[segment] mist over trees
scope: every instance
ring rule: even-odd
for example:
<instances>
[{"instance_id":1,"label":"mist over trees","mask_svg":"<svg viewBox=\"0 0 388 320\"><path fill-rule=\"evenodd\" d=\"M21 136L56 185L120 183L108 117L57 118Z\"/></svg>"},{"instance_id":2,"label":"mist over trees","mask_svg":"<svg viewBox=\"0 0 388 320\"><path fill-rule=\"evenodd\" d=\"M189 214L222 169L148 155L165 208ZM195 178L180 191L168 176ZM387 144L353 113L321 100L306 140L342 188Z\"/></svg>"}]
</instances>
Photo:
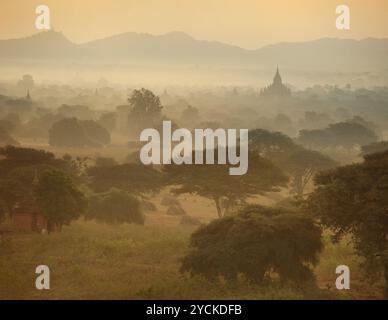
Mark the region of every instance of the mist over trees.
<instances>
[{"instance_id":1,"label":"mist over trees","mask_svg":"<svg viewBox=\"0 0 388 320\"><path fill-rule=\"evenodd\" d=\"M53 146L66 147L86 147L84 146L99 147L104 146L109 144L111 140L110 133L103 127L93 120L88 120L80 121L75 118L66 118L54 123L49 130L49 144Z\"/></svg>"},{"instance_id":2,"label":"mist over trees","mask_svg":"<svg viewBox=\"0 0 388 320\"><path fill-rule=\"evenodd\" d=\"M106 245L96 241L100 247L126 247L130 238L142 249L153 245L153 255L163 263L188 274L183 279L195 282L198 276L211 280L212 286L220 279L233 286L241 286L241 276L256 290L264 285L323 291L336 295L331 289L322 289L335 271L322 275L322 268L327 267L327 251L335 250L349 258L354 269L359 256L366 261L378 284L386 282L385 245L385 154L387 150L388 90L383 87L367 88L362 86L314 85L300 89L289 84L285 69L282 83L290 89L287 96L261 96L261 85L198 86L173 86L118 84L107 77L98 77L92 82L75 82L71 85L43 82L37 74L32 75L33 83L19 84L20 76L12 82L0 82L0 228L7 228L17 210L31 204L31 198L37 209L48 221L52 230L63 228L65 236L86 232L78 238L87 238L94 229L102 239L112 231L115 238ZM229 176L229 165L142 165L138 152L143 145L138 135L145 127L160 130L164 119L172 120L173 128L187 128L191 133L195 128L249 129L249 163L247 175ZM335 234L334 240L350 239L352 251L341 242L330 243L327 234ZM175 260L164 260L165 250L169 245Z\"/></svg>"},{"instance_id":3,"label":"mist over trees","mask_svg":"<svg viewBox=\"0 0 388 320\"><path fill-rule=\"evenodd\" d=\"M300 131L300 135L298 141L303 145L310 148L340 147L350 148L357 145L359 146L371 143L376 142L378 138L375 132L368 128L356 122L340 122L342 123L331 124L328 128L313 130L304 130Z\"/></svg>"},{"instance_id":4,"label":"mist over trees","mask_svg":"<svg viewBox=\"0 0 388 320\"><path fill-rule=\"evenodd\" d=\"M145 128L152 128L159 127L161 123L162 119L162 106L159 97L155 95L152 91L143 88L139 90L134 90L128 100L131 108L128 117L128 121L129 129L134 132L137 137L141 130Z\"/></svg>"}]
</instances>

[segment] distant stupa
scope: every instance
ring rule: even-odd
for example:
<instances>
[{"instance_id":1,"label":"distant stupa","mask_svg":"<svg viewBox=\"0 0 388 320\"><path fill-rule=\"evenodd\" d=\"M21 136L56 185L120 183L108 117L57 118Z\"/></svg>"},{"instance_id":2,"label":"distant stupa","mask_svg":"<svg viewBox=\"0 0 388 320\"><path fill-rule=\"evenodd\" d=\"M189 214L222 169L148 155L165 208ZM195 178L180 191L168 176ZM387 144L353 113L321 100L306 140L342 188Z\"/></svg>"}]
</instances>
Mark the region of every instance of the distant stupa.
<instances>
[{"instance_id":1,"label":"distant stupa","mask_svg":"<svg viewBox=\"0 0 388 320\"><path fill-rule=\"evenodd\" d=\"M261 93L262 96L273 97L283 97L292 95L290 90L287 86L283 84L281 76L278 67L277 70L273 80L273 83L262 90Z\"/></svg>"},{"instance_id":2,"label":"distant stupa","mask_svg":"<svg viewBox=\"0 0 388 320\"><path fill-rule=\"evenodd\" d=\"M26 100L31 100L31 98L29 88L27 91Z\"/></svg>"}]
</instances>

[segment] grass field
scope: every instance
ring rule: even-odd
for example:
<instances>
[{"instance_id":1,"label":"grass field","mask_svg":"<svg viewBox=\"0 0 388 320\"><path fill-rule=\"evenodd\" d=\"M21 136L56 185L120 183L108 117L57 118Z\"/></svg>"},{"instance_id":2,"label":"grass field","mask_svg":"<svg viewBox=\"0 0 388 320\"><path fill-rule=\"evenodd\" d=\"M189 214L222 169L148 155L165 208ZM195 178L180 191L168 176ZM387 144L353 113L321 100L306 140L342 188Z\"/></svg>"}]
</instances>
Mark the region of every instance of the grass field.
<instances>
[{"instance_id":1,"label":"grass field","mask_svg":"<svg viewBox=\"0 0 388 320\"><path fill-rule=\"evenodd\" d=\"M179 225L179 217L165 215L162 208L158 207L157 212L147 215L145 226L141 226L125 224L112 226L79 220L64 228L62 233L46 235L15 233L7 223L2 225L3 235L0 245L0 299L319 299L380 298L381 287L360 281L364 277L358 267L359 259L354 256L350 245L345 241L334 247L325 235L326 248L315 271L320 289L288 287L275 283L259 286L250 284L242 279L232 285L224 282L211 283L201 278L179 273L180 261L187 247L190 236L196 227ZM346 292L335 290L335 269L338 264L347 264L351 269L351 290ZM35 287L35 267L42 264L49 266L51 274L51 290L38 291ZM213 207L204 200L189 201L192 211L196 206L208 209L199 218L204 221L209 219L215 212Z\"/></svg>"},{"instance_id":2,"label":"grass field","mask_svg":"<svg viewBox=\"0 0 388 320\"><path fill-rule=\"evenodd\" d=\"M0 299L349 299L353 298L370 299L381 298L382 288L378 285L372 285L363 281L364 276L359 267L360 259L354 255L348 238L337 245L331 244L328 233L325 233L325 249L315 270L318 288L300 288L292 286L281 286L278 282L259 286L253 285L242 279L232 285L224 282L211 283L202 278L180 273L180 261L188 246L190 235L197 227L179 225L180 217L166 215L166 207L160 205L162 197L169 193L165 190L152 200L158 209L154 212L146 215L146 222L144 226L126 224L120 225L106 225L80 219L65 227L61 233L46 235L16 232L9 221L0 225L3 234L0 244ZM204 198L182 194L179 199L187 213L206 223L218 216L213 202ZM335 267L340 264L348 265L351 270L351 290L344 292L335 289ZM49 266L51 277L51 289L40 291L35 288L35 267L42 264ZM282 198L281 194L275 193L265 197L258 197L252 201L271 206Z\"/></svg>"}]
</instances>

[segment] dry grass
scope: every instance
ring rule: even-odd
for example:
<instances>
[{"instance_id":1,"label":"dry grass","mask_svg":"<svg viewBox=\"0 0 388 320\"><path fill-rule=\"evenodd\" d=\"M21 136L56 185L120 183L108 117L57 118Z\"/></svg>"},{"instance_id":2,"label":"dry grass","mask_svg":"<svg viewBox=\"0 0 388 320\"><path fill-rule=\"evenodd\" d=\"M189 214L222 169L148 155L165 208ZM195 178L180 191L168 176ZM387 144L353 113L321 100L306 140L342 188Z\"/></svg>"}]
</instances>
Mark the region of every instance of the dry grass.
<instances>
[{"instance_id":1,"label":"dry grass","mask_svg":"<svg viewBox=\"0 0 388 320\"><path fill-rule=\"evenodd\" d=\"M321 298L325 299L344 298L380 298L381 288L366 284L358 267L359 260L355 257L350 246L344 242L336 246L331 245L326 235L326 248L322 255L321 263L316 268L317 281L322 290L290 287L282 287L278 283L259 287L248 283L242 279L233 285L224 283L210 283L203 279L196 277L192 278L179 272L180 260L186 250L190 236L196 227L179 226L180 217L165 215L166 207L160 206L160 197L152 199L157 206L157 211L147 215L146 226L141 226L124 224L113 226L81 221L74 222L59 234L45 235L14 233L5 233L0 246L0 299L304 299ZM180 200L187 212L205 223L216 216L214 205L206 199L181 196ZM352 286L350 292L340 293L334 287L335 276L334 271L337 264L348 264L352 271ZM41 264L49 265L51 272L51 291L39 291L35 289L35 267ZM2 229L12 231L10 227L5 224Z\"/></svg>"}]
</instances>

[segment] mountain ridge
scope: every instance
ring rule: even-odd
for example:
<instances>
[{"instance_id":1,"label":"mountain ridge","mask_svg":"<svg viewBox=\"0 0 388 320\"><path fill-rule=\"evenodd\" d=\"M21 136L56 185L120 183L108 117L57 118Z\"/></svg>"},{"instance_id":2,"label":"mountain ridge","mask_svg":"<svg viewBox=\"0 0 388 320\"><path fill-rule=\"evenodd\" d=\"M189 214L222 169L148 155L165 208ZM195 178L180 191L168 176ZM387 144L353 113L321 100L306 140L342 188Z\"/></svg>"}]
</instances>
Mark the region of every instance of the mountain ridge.
<instances>
[{"instance_id":1,"label":"mountain ridge","mask_svg":"<svg viewBox=\"0 0 388 320\"><path fill-rule=\"evenodd\" d=\"M288 68L328 69L351 70L357 68L365 70L378 69L387 69L386 57L388 56L388 38L343 39L335 38L323 38L309 41L283 42L267 45L257 49L247 49L237 46L217 41L199 40L184 32L175 31L159 35L154 35L147 33L127 32L77 44L68 39L62 32L52 31L45 31L21 38L0 40L0 59L9 59L16 60L20 59L59 60L75 60L126 62L135 63L139 61L157 63L169 63L190 65L255 67L281 65Z\"/></svg>"}]
</instances>

